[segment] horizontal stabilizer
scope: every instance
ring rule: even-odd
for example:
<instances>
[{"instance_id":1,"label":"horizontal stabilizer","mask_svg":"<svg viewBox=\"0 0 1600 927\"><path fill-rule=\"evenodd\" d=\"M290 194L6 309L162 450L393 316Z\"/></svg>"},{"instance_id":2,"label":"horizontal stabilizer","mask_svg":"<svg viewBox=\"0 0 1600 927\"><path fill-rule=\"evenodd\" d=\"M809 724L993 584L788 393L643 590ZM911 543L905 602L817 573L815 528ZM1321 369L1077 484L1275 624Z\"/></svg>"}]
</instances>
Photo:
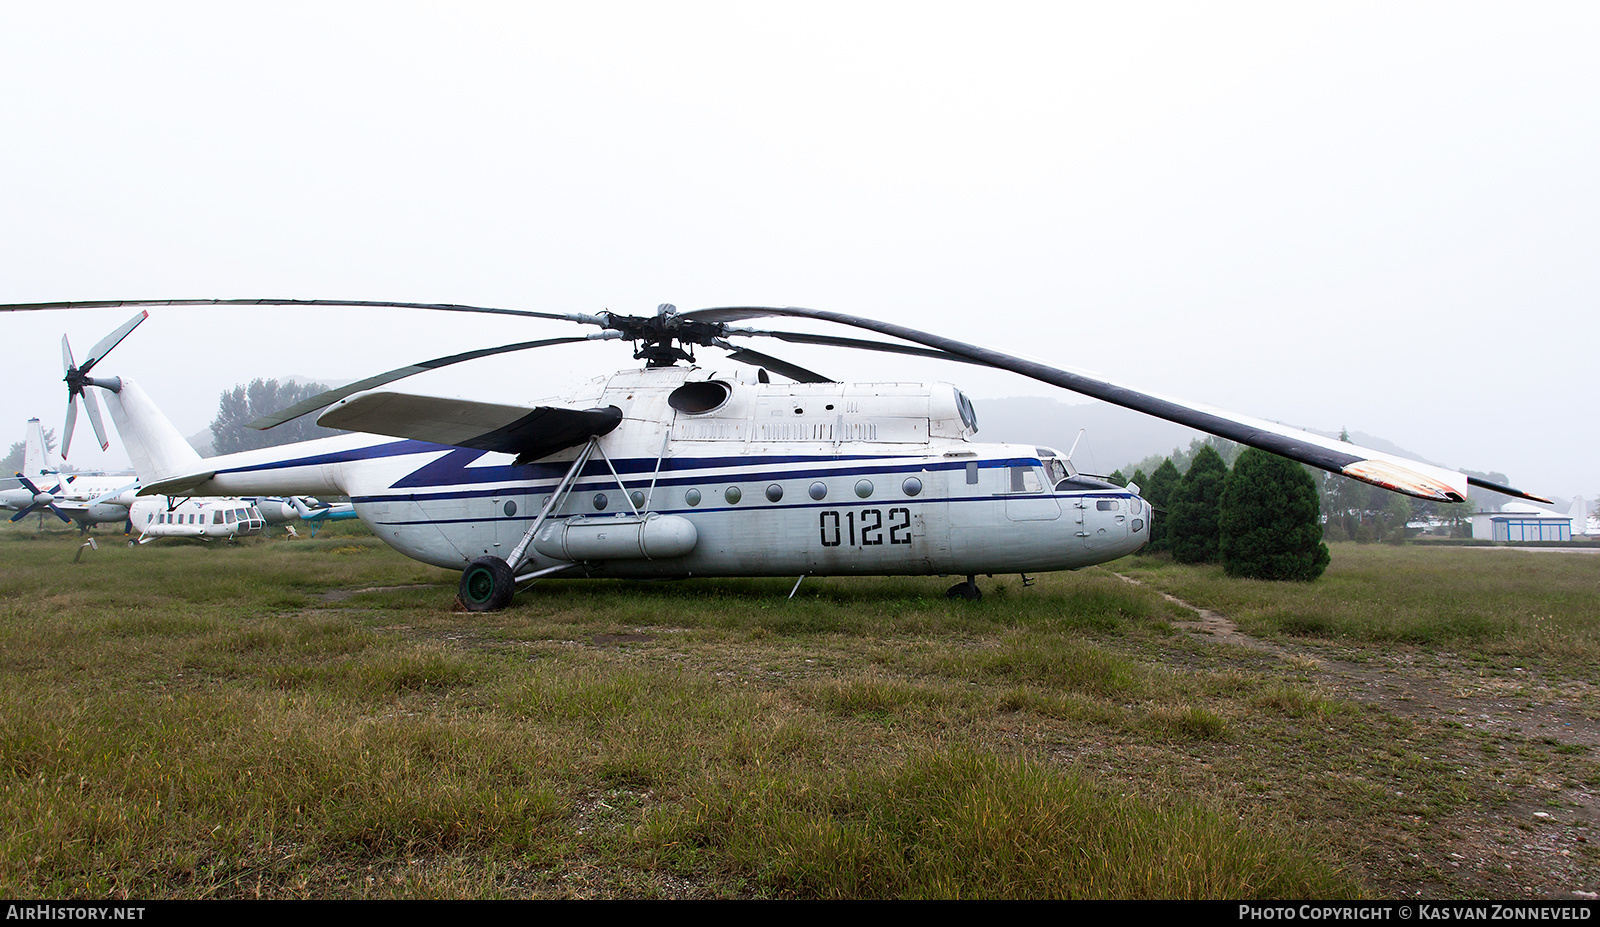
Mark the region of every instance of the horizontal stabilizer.
<instances>
[{"instance_id":1,"label":"horizontal stabilizer","mask_svg":"<svg viewBox=\"0 0 1600 927\"><path fill-rule=\"evenodd\" d=\"M184 496L193 495L193 490L209 481L217 475L214 469L194 473L180 474L147 484L142 484L137 494L141 496L157 495Z\"/></svg>"},{"instance_id":2,"label":"horizontal stabilizer","mask_svg":"<svg viewBox=\"0 0 1600 927\"><path fill-rule=\"evenodd\" d=\"M522 460L538 459L610 432L622 421L622 412L615 407L581 410L547 406L527 407L373 390L343 399L320 416L317 423L328 427L483 450L515 454Z\"/></svg>"}]
</instances>

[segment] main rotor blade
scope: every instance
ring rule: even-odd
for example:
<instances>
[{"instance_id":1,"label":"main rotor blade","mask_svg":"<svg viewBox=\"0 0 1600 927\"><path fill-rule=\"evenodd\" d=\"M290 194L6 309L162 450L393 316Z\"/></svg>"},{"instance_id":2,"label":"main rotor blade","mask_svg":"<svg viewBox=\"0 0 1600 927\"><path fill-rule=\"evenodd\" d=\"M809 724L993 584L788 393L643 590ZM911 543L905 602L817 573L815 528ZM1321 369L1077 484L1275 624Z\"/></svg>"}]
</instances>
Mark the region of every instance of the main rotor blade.
<instances>
[{"instance_id":1,"label":"main rotor blade","mask_svg":"<svg viewBox=\"0 0 1600 927\"><path fill-rule=\"evenodd\" d=\"M588 336L559 338L504 345L492 348L480 349L420 362L391 370L317 395L287 408L249 423L249 427L264 430L284 423L332 404L343 398L417 374L470 360L506 353L548 346L596 340L609 340L621 337L619 333L603 332Z\"/></svg>"},{"instance_id":2,"label":"main rotor blade","mask_svg":"<svg viewBox=\"0 0 1600 927\"><path fill-rule=\"evenodd\" d=\"M743 329L728 329L726 336L754 336L773 337L787 342L871 350L932 358L985 366L981 361L943 351L905 345L840 337L792 332Z\"/></svg>"},{"instance_id":3,"label":"main rotor blade","mask_svg":"<svg viewBox=\"0 0 1600 927\"><path fill-rule=\"evenodd\" d=\"M1463 501L1472 479L1445 469L1345 443L1286 426L1151 395L1080 374L899 325L836 312L795 307L727 307L685 312L684 317L697 321L719 323L764 317L808 318L866 329L967 358L972 362L1006 370L1251 446L1369 483L1425 499L1452 502ZM1496 491L1544 503L1550 500L1504 486Z\"/></svg>"},{"instance_id":4,"label":"main rotor blade","mask_svg":"<svg viewBox=\"0 0 1600 927\"><path fill-rule=\"evenodd\" d=\"M97 343L86 358L80 370L81 373L87 374L91 368L132 331L148 317L148 311L141 312Z\"/></svg>"},{"instance_id":5,"label":"main rotor blade","mask_svg":"<svg viewBox=\"0 0 1600 927\"><path fill-rule=\"evenodd\" d=\"M767 368L802 383L817 383L838 382L834 379L773 356L749 349L738 348L720 341L717 346L729 351L729 356L737 361Z\"/></svg>"},{"instance_id":6,"label":"main rotor blade","mask_svg":"<svg viewBox=\"0 0 1600 927\"><path fill-rule=\"evenodd\" d=\"M607 322L597 315L552 313L450 304L324 299L313 300L262 298L258 299L201 299L78 301L37 303L0 304L0 311L24 311L155 306L195 306L212 305L331 306L395 308L404 308L503 315L569 321L604 326Z\"/></svg>"}]
</instances>

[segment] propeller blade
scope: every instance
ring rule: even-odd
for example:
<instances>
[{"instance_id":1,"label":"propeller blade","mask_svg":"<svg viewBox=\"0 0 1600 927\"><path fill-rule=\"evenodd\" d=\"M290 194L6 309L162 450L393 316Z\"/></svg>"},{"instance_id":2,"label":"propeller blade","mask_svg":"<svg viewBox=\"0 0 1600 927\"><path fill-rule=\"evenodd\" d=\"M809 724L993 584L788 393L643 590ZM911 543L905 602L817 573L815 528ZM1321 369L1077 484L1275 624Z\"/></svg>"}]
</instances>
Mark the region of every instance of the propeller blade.
<instances>
[{"instance_id":1,"label":"propeller blade","mask_svg":"<svg viewBox=\"0 0 1600 927\"><path fill-rule=\"evenodd\" d=\"M64 334L62 338L62 349L63 369L64 375L69 373L74 369L75 365L68 337Z\"/></svg>"},{"instance_id":2,"label":"propeller blade","mask_svg":"<svg viewBox=\"0 0 1600 927\"><path fill-rule=\"evenodd\" d=\"M798 307L723 307L683 313L683 318L704 323L724 323L762 317L808 318L865 329L966 358L971 362L1002 369L1193 428L1379 486L1421 498L1452 502L1462 501L1472 481L1463 474L1329 439L1294 428L1144 393L1084 375L903 326L842 313ZM1535 501L1550 501L1506 486L1496 490Z\"/></svg>"},{"instance_id":3,"label":"propeller blade","mask_svg":"<svg viewBox=\"0 0 1600 927\"><path fill-rule=\"evenodd\" d=\"M91 425L103 452L107 449L109 445L101 417L98 402L93 392L85 389L82 397L86 407Z\"/></svg>"},{"instance_id":4,"label":"propeller blade","mask_svg":"<svg viewBox=\"0 0 1600 927\"><path fill-rule=\"evenodd\" d=\"M497 347L476 350L420 362L370 377L345 386L322 393L282 410L249 423L249 427L264 430L326 407L343 398L420 373L467 361L500 354L548 346L595 340L610 340L621 337L617 332L603 332L588 336L559 338L504 345Z\"/></svg>"},{"instance_id":5,"label":"propeller blade","mask_svg":"<svg viewBox=\"0 0 1600 927\"><path fill-rule=\"evenodd\" d=\"M730 352L729 356L737 361L767 368L801 383L817 383L836 382L833 378L822 375L778 358L754 350L739 348L724 343L717 346L723 347Z\"/></svg>"},{"instance_id":6,"label":"propeller blade","mask_svg":"<svg viewBox=\"0 0 1600 927\"><path fill-rule=\"evenodd\" d=\"M42 506L48 507L52 512L64 522L70 523L71 519L54 504L54 494L62 488L60 481L49 493L42 492L24 473L16 472L15 477L19 483L33 495L33 501L18 511L9 521L16 522L29 515Z\"/></svg>"},{"instance_id":7,"label":"propeller blade","mask_svg":"<svg viewBox=\"0 0 1600 927\"><path fill-rule=\"evenodd\" d=\"M60 454L63 461L67 459L76 419L78 413L77 396L69 391L69 401L63 433Z\"/></svg>"},{"instance_id":8,"label":"propeller blade","mask_svg":"<svg viewBox=\"0 0 1600 927\"><path fill-rule=\"evenodd\" d=\"M569 313L555 313L446 304L379 301L314 299L310 300L265 298L261 299L197 299L81 301L8 304L0 305L0 311L26 311L129 307L232 305L237 306L326 306L404 308L504 315L578 322L604 326L606 319L596 315ZM103 356L103 351L94 356Z\"/></svg>"},{"instance_id":9,"label":"propeller blade","mask_svg":"<svg viewBox=\"0 0 1600 927\"><path fill-rule=\"evenodd\" d=\"M131 332L148 317L148 311L142 311L97 343L86 358L79 373L87 374L90 369Z\"/></svg>"}]
</instances>

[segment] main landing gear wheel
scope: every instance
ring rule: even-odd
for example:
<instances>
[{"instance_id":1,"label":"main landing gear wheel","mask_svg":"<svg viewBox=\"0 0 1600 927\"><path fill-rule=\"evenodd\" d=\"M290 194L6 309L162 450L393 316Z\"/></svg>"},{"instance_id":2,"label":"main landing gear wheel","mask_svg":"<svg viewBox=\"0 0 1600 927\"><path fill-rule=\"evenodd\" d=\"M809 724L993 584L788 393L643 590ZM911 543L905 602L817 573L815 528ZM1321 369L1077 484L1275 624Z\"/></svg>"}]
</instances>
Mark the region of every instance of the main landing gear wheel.
<instances>
[{"instance_id":1,"label":"main landing gear wheel","mask_svg":"<svg viewBox=\"0 0 1600 927\"><path fill-rule=\"evenodd\" d=\"M485 556L473 560L463 573L459 589L459 600L468 611L477 612L495 611L506 607L511 601L515 588L515 575L505 561L493 556Z\"/></svg>"},{"instance_id":2,"label":"main landing gear wheel","mask_svg":"<svg viewBox=\"0 0 1600 927\"><path fill-rule=\"evenodd\" d=\"M970 601L980 601L982 594L975 581L976 577L973 575L968 577L966 581L953 586L946 592L947 598L960 598Z\"/></svg>"}]
</instances>

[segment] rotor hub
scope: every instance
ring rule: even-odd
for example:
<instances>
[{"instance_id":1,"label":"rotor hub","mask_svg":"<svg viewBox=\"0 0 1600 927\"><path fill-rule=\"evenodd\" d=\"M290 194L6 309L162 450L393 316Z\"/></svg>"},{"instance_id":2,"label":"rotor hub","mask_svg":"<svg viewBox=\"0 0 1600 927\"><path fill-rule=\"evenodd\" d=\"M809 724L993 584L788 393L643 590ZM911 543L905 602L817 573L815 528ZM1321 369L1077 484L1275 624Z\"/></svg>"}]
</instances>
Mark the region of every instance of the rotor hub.
<instances>
[{"instance_id":1,"label":"rotor hub","mask_svg":"<svg viewBox=\"0 0 1600 927\"><path fill-rule=\"evenodd\" d=\"M711 346L726 333L726 325L719 322L706 322L683 318L672 304L661 304L655 316L629 316L607 312L603 314L605 329L617 332L635 345L634 358L645 360L647 367L670 367L680 361L694 362L693 347L698 346Z\"/></svg>"}]
</instances>

